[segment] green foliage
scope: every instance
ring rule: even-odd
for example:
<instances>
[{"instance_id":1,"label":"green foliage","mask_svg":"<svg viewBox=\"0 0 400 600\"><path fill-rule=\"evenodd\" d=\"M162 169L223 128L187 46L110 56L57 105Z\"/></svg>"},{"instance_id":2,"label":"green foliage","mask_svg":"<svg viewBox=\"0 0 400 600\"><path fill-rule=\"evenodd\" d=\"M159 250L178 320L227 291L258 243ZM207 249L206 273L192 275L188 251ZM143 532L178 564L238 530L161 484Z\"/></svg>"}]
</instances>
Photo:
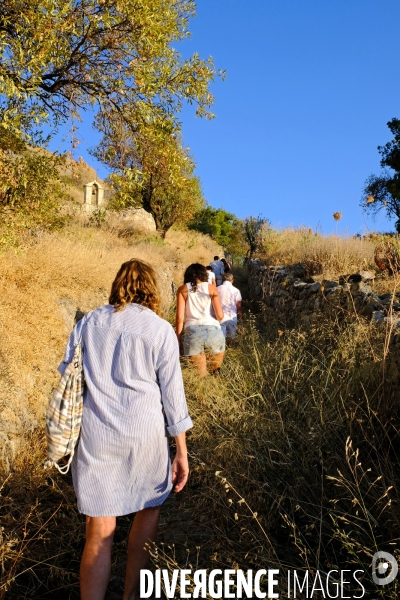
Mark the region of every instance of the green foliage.
<instances>
[{"instance_id":1,"label":"green foliage","mask_svg":"<svg viewBox=\"0 0 400 600\"><path fill-rule=\"evenodd\" d=\"M155 234L141 238L139 243L149 244L149 245L165 247L166 243L161 237Z\"/></svg>"},{"instance_id":2,"label":"green foliage","mask_svg":"<svg viewBox=\"0 0 400 600\"><path fill-rule=\"evenodd\" d=\"M202 205L200 183L194 172L194 163L176 136L176 116L185 101L196 105L197 115L212 118L210 110L214 100L208 87L217 75L212 59L202 60L197 53L184 60L173 45L189 37L188 22L195 14L195 0L27 0L4 0L0 6L0 125L2 138L10 137L11 147L6 143L0 146L3 153L0 157L2 205L27 217L27 205L32 209L30 222L54 221L51 199L45 191L42 200L37 196L36 182L46 191L51 180L57 181L58 177L53 167L58 159L30 154L25 144L36 145L41 141L40 125L47 121L56 126L70 118L79 118L80 112L90 106L98 106L97 125L105 134L109 123L114 136L110 142L110 149L118 145L118 134L123 135L120 143L124 143L124 129L136 137L133 147L138 151L132 168L128 162L120 161L114 177L121 204L141 204L153 213L159 230L164 233L173 223L190 218ZM143 127L153 122L166 122L173 133L169 140L148 136L148 146L144 144ZM107 154L105 162L111 164L114 159Z\"/></svg>"},{"instance_id":3,"label":"green foliage","mask_svg":"<svg viewBox=\"0 0 400 600\"><path fill-rule=\"evenodd\" d=\"M204 61L196 54L184 60L172 44L189 37L188 20L195 15L195 0L120 0L116 2L109 0L3 0L0 7L0 96L3 100L3 109L27 116L37 122L51 118L57 123L77 114L88 105L106 105L120 111L126 106L134 107L145 118L158 110L175 115L184 100L196 104L198 114L211 117L209 110L214 98L209 91L209 83L214 79L216 72L211 58Z\"/></svg>"},{"instance_id":4,"label":"green foliage","mask_svg":"<svg viewBox=\"0 0 400 600\"><path fill-rule=\"evenodd\" d=\"M18 138L14 138L8 133L2 136L3 131L0 127L0 241L1 245L18 243L18 237L25 231L39 228L52 229L62 226L65 219L59 212L60 201L65 198L65 189L59 173L59 167L65 163L65 157L57 156L40 149L29 147Z\"/></svg>"},{"instance_id":5,"label":"green foliage","mask_svg":"<svg viewBox=\"0 0 400 600\"><path fill-rule=\"evenodd\" d=\"M247 253L250 259L252 257L259 247L262 240L262 233L265 228L269 224L268 220L263 217L259 215L258 217L253 217L251 216L246 218L243 223L243 230L244 238L248 246L248 251Z\"/></svg>"},{"instance_id":6,"label":"green foliage","mask_svg":"<svg viewBox=\"0 0 400 600\"><path fill-rule=\"evenodd\" d=\"M246 255L252 257L261 244L262 238L262 234L268 224L268 220L262 217L248 217L242 221L237 218L234 214L228 212L223 209L217 209L207 206L195 214L193 221L189 224L189 228L196 230L209 235L232 254L236 257L242 257Z\"/></svg>"},{"instance_id":7,"label":"green foliage","mask_svg":"<svg viewBox=\"0 0 400 600\"><path fill-rule=\"evenodd\" d=\"M194 174L195 164L188 151L183 147L179 132L169 120L151 124L137 123L134 132L124 121L113 119L99 122L99 127L104 133L103 140L94 153L96 157L104 162L115 171L110 178L116 191L111 207L118 210L132 206L141 206L154 217L157 231L164 237L167 231L175 224L188 222L204 204L199 177Z\"/></svg>"},{"instance_id":8,"label":"green foliage","mask_svg":"<svg viewBox=\"0 0 400 600\"><path fill-rule=\"evenodd\" d=\"M189 225L189 228L211 236L219 244L224 247L229 247L230 242L235 234L235 230L240 227L240 220L234 215L221 208L213 208L210 206L206 206L196 213L192 221Z\"/></svg>"},{"instance_id":9,"label":"green foliage","mask_svg":"<svg viewBox=\"0 0 400 600\"><path fill-rule=\"evenodd\" d=\"M107 215L106 210L101 208L93 209L89 217L89 224L94 227L99 228L100 228L105 224L107 219Z\"/></svg>"},{"instance_id":10,"label":"green foliage","mask_svg":"<svg viewBox=\"0 0 400 600\"><path fill-rule=\"evenodd\" d=\"M379 176L372 175L366 180L361 201L362 207L374 216L381 210L385 210L388 218L396 218L395 228L398 233L400 233L400 119L393 119L387 124L394 138L382 147L377 147L381 157L380 165L384 169Z\"/></svg>"}]
</instances>

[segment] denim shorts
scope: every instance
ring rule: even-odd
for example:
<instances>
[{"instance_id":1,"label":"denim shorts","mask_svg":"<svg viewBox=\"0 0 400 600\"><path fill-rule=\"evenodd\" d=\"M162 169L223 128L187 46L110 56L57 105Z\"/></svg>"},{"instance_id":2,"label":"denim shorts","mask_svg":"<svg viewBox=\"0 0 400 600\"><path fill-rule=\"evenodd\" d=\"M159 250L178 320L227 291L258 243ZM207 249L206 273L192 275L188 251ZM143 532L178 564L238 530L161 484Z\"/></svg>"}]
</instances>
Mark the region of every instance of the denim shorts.
<instances>
[{"instance_id":1,"label":"denim shorts","mask_svg":"<svg viewBox=\"0 0 400 600\"><path fill-rule=\"evenodd\" d=\"M185 328L182 335L183 355L186 356L193 356L201 354L206 351L210 352L212 354L217 354L223 352L225 349L225 338L220 327L212 325L192 325Z\"/></svg>"},{"instance_id":2,"label":"denim shorts","mask_svg":"<svg viewBox=\"0 0 400 600\"><path fill-rule=\"evenodd\" d=\"M236 334L237 321L237 317L236 317L229 320L223 321L221 323L221 329L223 333L225 338L228 337L235 338Z\"/></svg>"}]
</instances>

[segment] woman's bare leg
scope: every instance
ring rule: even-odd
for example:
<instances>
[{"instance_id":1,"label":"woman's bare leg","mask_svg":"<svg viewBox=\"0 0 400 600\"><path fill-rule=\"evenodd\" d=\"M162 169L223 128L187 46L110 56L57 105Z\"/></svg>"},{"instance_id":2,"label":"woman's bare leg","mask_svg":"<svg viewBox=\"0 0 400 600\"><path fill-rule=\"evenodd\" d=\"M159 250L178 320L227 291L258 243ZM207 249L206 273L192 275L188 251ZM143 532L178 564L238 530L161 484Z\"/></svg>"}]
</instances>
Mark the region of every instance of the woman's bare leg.
<instances>
[{"instance_id":1,"label":"woman's bare leg","mask_svg":"<svg viewBox=\"0 0 400 600\"><path fill-rule=\"evenodd\" d=\"M82 556L80 570L80 580L81 600L104 600L110 576L111 568L111 552L116 524L116 517L90 517L86 516L86 540L84 550Z\"/></svg>"},{"instance_id":2,"label":"woman's bare leg","mask_svg":"<svg viewBox=\"0 0 400 600\"><path fill-rule=\"evenodd\" d=\"M207 376L208 372L207 371L206 356L203 352L202 354L188 357L190 361L193 365L199 372L199 373L202 377Z\"/></svg>"},{"instance_id":3,"label":"woman's bare leg","mask_svg":"<svg viewBox=\"0 0 400 600\"><path fill-rule=\"evenodd\" d=\"M158 507L148 508L142 510L137 513L134 519L129 536L128 543L128 554L124 589L123 600L135 600L135 595L139 587L140 577L140 570L145 568L148 562L149 556L148 552L145 548L145 544L149 542L155 542L157 532L160 509L159 505Z\"/></svg>"},{"instance_id":4,"label":"woman's bare leg","mask_svg":"<svg viewBox=\"0 0 400 600\"><path fill-rule=\"evenodd\" d=\"M210 366L213 373L215 370L220 368L223 362L224 354L226 352L220 352L222 353L214 354L209 356Z\"/></svg>"}]
</instances>

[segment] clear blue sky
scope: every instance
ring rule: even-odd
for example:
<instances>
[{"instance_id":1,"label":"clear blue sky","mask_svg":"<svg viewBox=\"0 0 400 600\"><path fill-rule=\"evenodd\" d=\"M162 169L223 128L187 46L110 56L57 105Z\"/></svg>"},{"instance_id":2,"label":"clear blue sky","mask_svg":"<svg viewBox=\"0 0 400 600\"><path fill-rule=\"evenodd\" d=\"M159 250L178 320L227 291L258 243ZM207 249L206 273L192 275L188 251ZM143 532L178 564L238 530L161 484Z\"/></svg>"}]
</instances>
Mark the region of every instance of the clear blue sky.
<instances>
[{"instance_id":1,"label":"clear blue sky","mask_svg":"<svg viewBox=\"0 0 400 600\"><path fill-rule=\"evenodd\" d=\"M197 50L202 57L213 56L217 67L227 70L226 80L217 82L212 89L216 97L215 111L217 118L211 122L195 118L193 107L183 110L182 117L185 144L190 147L198 166L205 197L211 206L226 208L241 217L262 214L278 227L306 225L315 228L319 225L326 234L336 230L332 212L343 212L338 231L351 233L372 230L393 230L394 226L382 214L375 222L365 218L359 205L362 187L367 175L380 172L377 146L391 139L386 122L395 117L400 118L400 89L398 29L400 6L396 0L249 0L198 0L198 16L191 21L192 38L180 46L185 56ZM94 165L94 160L87 155L87 148L96 144L97 135L92 128L89 114L81 126L82 142L76 152ZM99 166L99 175L104 176L107 172Z\"/></svg>"}]
</instances>

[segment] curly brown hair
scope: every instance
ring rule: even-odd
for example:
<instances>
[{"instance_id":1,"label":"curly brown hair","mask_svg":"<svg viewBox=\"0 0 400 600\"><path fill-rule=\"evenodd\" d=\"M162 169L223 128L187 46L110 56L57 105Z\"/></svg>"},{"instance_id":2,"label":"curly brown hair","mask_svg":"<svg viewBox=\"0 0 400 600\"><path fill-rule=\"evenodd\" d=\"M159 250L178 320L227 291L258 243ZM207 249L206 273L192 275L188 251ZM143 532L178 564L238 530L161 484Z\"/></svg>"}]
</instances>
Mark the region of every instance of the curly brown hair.
<instances>
[{"instance_id":1,"label":"curly brown hair","mask_svg":"<svg viewBox=\"0 0 400 600\"><path fill-rule=\"evenodd\" d=\"M116 312L124 309L127 304L132 303L139 304L152 310L157 314L160 314L161 306L161 300L157 282L156 274L153 268L143 261L134 258L122 264L112 284L109 302L114 308Z\"/></svg>"}]
</instances>

